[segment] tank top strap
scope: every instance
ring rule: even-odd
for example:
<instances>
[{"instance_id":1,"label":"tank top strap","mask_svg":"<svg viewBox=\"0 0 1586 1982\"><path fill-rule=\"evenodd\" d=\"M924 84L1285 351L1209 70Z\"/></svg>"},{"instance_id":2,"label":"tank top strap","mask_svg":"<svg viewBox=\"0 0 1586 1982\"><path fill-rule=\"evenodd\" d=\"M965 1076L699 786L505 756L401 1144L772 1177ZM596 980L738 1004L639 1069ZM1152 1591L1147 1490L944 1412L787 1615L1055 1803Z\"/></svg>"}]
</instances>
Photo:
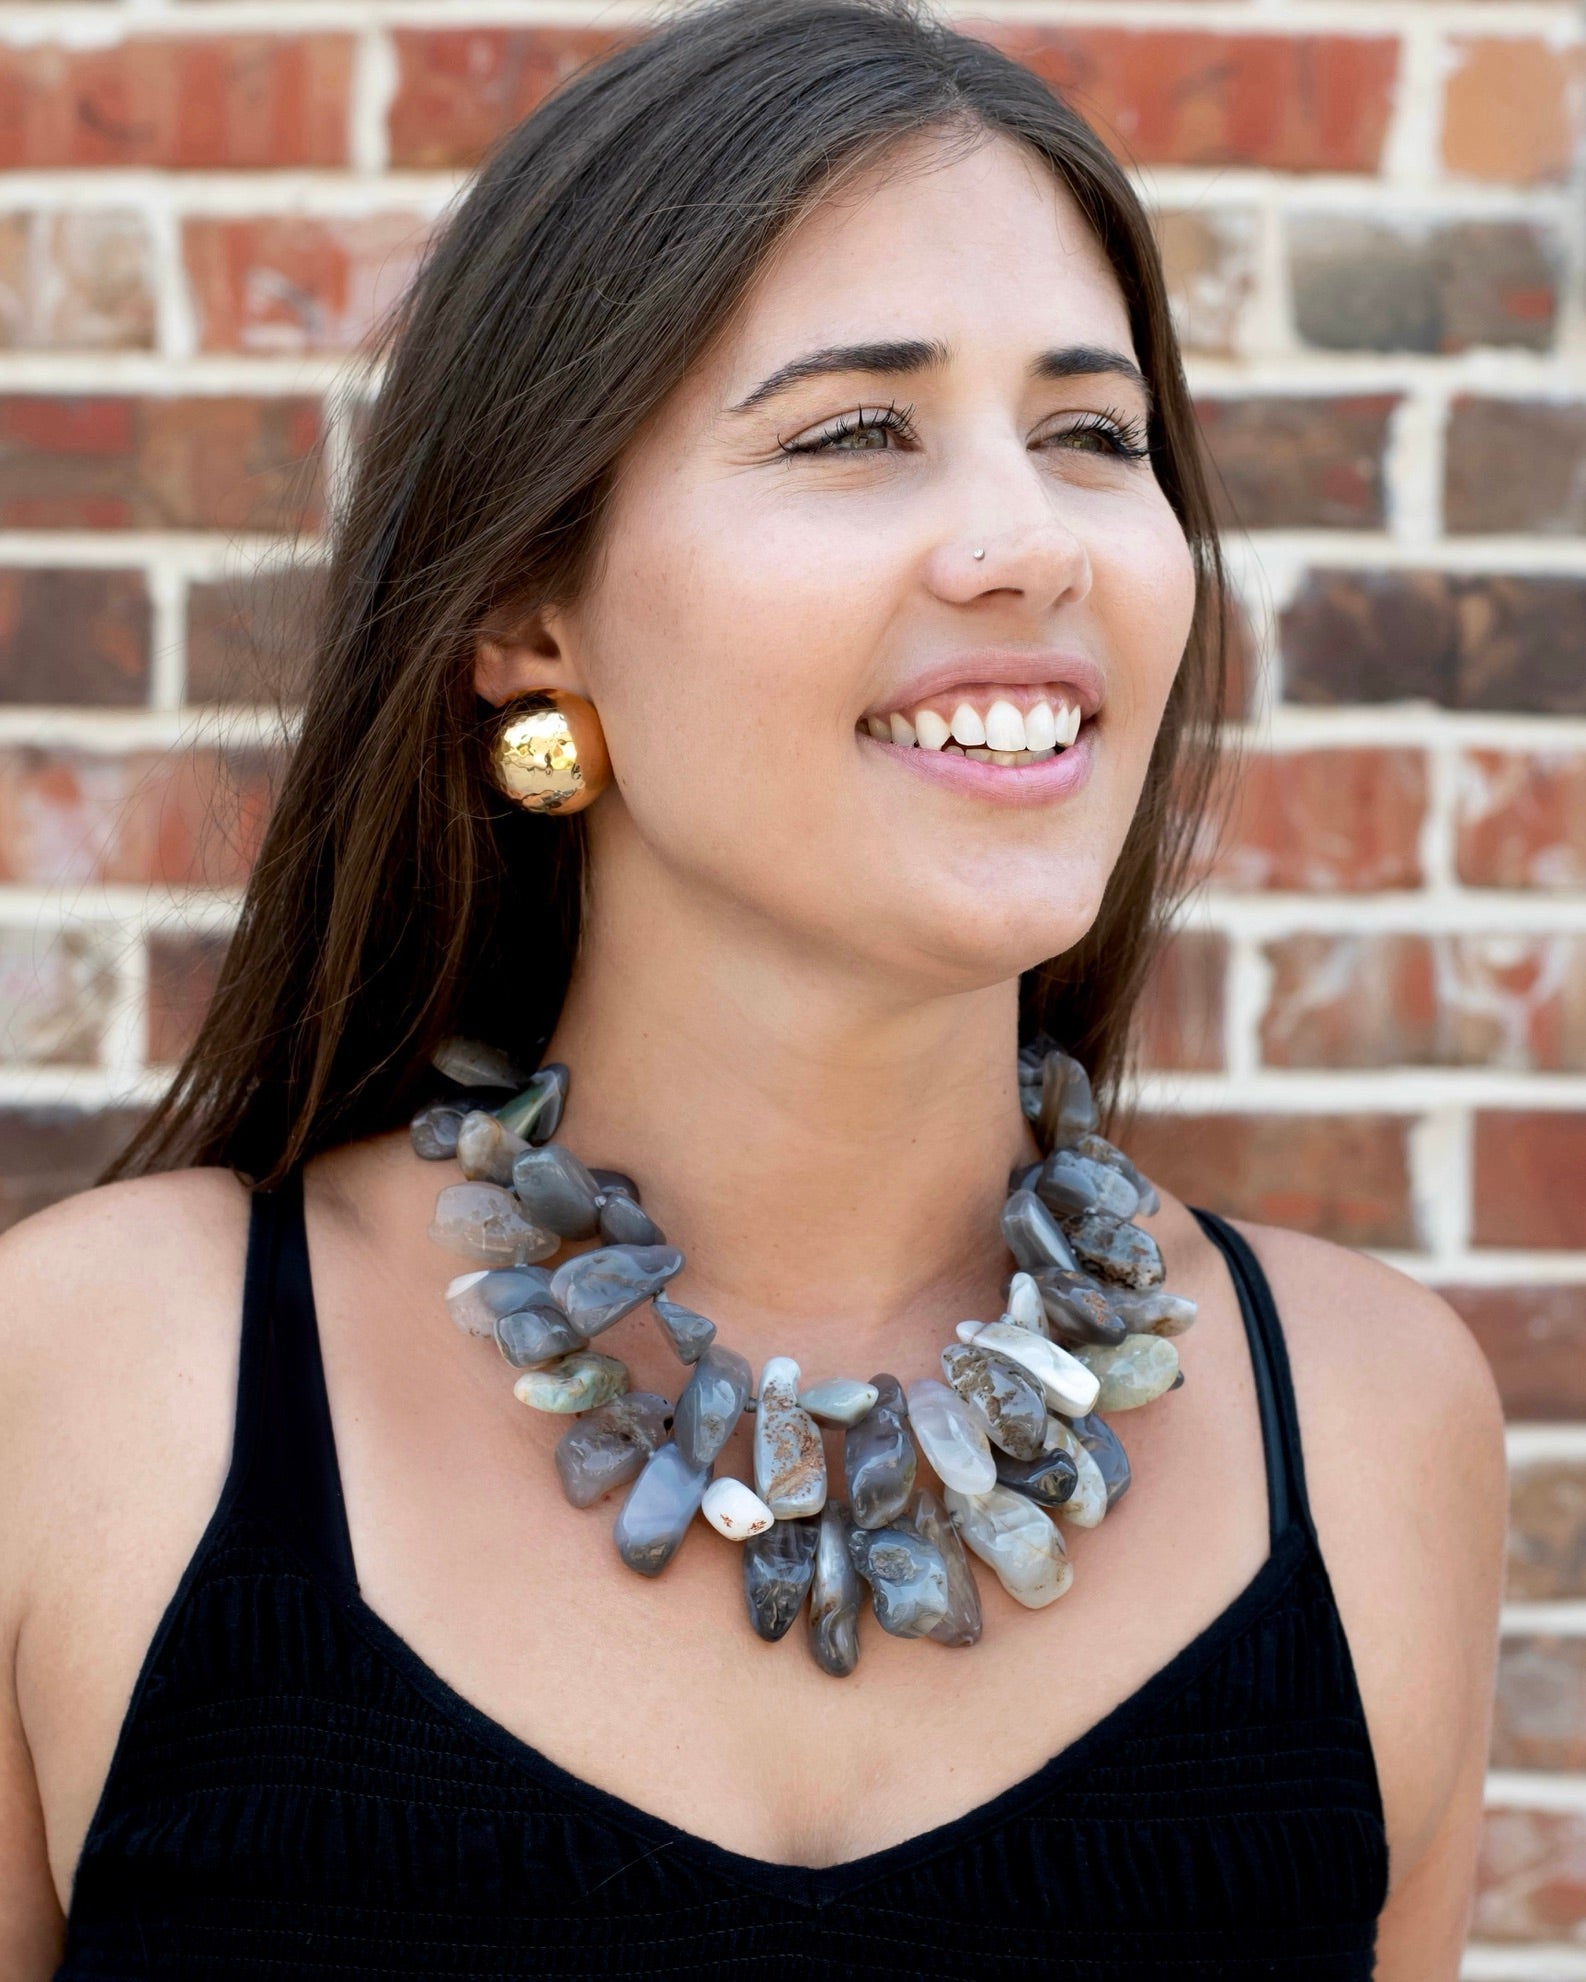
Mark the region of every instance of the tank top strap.
<instances>
[{"instance_id":1,"label":"tank top strap","mask_svg":"<svg viewBox=\"0 0 1586 1982\"><path fill-rule=\"evenodd\" d=\"M1282 1327L1268 1278L1248 1243L1229 1222L1213 1212L1190 1206L1195 1219L1224 1256L1233 1281L1247 1335L1261 1423L1269 1497L1270 1544L1273 1548L1292 1523L1299 1521L1314 1545L1320 1548L1307 1494L1295 1393Z\"/></svg>"},{"instance_id":2,"label":"tank top strap","mask_svg":"<svg viewBox=\"0 0 1586 1982\"><path fill-rule=\"evenodd\" d=\"M233 1457L227 1497L234 1512L255 1517L320 1566L356 1587L356 1577L324 1374L309 1264L301 1165L294 1165L274 1191L252 1191L245 1276Z\"/></svg>"}]
</instances>

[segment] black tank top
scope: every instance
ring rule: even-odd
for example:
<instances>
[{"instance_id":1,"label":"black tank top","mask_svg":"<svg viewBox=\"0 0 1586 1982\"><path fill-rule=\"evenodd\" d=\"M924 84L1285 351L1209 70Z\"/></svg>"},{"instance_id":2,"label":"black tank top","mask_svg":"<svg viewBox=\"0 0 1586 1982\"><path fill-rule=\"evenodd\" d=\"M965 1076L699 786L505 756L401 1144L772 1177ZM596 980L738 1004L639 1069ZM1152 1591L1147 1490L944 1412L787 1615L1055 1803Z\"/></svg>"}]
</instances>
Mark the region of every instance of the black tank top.
<instances>
[{"instance_id":1,"label":"black tank top","mask_svg":"<svg viewBox=\"0 0 1586 1982\"><path fill-rule=\"evenodd\" d=\"M1306 1498L1292 1385L1281 1331L1260 1266L1232 1227L1196 1212L1232 1268L1252 1356L1267 1465L1271 1553L1223 1614L1081 1738L985 1805L898 1845L819 1869L768 1862L718 1847L573 1776L456 1695L359 1597L323 1379L297 1170L278 1190L252 1197L234 1450L224 1491L146 1654L80 1860L59 1977L78 1982L524 1976L826 1982L861 1977L1087 1982L1170 1977L1222 1982L1290 1975L1313 1982L1368 1979L1387 1882L1387 1847L1377 1774L1352 1662ZM1061 1630L1050 1645L1049 1684L1062 1685Z\"/></svg>"}]
</instances>

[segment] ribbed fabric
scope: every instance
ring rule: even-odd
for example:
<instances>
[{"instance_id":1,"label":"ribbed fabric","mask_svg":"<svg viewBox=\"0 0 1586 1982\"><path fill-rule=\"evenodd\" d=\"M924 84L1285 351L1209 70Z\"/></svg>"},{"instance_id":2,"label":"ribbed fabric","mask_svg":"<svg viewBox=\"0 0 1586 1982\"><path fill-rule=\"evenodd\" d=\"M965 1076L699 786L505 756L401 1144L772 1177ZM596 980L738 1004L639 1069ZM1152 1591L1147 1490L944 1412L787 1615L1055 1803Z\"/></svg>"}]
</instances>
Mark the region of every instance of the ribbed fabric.
<instances>
[{"instance_id":1,"label":"ribbed fabric","mask_svg":"<svg viewBox=\"0 0 1586 1982\"><path fill-rule=\"evenodd\" d=\"M1267 1462L1272 1552L1249 1585L1215 1621L1087 1734L990 1803L903 1844L821 1870L779 1865L723 1850L574 1777L459 1698L358 1596L320 1359L298 1174L252 1204L234 1454L226 1488L147 1652L81 1859L58 1982L186 1982L186 1978L691 1977L817 1982L862 1977L1126 1982L1129 1977L1352 1982L1372 1976L1375 1924L1387 1892L1387 1849L1377 1774L1354 1671L1306 1498L1297 1420L1282 1332L1260 1266L1231 1226L1195 1213L1233 1269L1252 1354Z\"/></svg>"}]
</instances>

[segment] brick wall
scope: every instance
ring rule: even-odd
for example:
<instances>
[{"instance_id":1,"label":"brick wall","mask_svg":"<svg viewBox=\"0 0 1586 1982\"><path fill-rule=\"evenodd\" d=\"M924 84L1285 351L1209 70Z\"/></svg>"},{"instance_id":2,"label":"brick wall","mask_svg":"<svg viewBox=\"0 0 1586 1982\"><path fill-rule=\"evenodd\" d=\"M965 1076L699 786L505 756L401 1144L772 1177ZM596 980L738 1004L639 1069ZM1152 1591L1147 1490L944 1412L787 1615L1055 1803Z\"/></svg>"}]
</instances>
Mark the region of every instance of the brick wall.
<instances>
[{"instance_id":1,"label":"brick wall","mask_svg":"<svg viewBox=\"0 0 1586 1982\"><path fill-rule=\"evenodd\" d=\"M1586 1977L1586 342L1582 22L1559 0L1007 0L974 16L1084 106L1132 159L1159 218L1249 624L1249 773L1206 895L1156 986L1138 1140L1148 1165L1201 1200L1372 1248L1448 1290L1491 1352L1512 1412L1515 1545L1471 1976ZM86 1183L162 1080L200 1012L267 806L273 694L292 674L269 640L291 603L276 570L289 531L320 509L304 457L322 435L333 467L345 433L330 388L479 147L645 9L533 0L12 0L0 8L0 990L0 1222Z\"/></svg>"}]
</instances>

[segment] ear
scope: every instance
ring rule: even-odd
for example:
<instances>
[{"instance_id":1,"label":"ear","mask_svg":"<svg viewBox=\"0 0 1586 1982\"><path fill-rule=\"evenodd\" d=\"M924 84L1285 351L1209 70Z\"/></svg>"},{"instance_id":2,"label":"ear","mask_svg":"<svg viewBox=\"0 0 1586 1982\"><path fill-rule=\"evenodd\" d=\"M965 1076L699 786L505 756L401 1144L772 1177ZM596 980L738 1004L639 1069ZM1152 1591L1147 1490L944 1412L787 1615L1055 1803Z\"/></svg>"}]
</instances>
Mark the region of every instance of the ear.
<instances>
[{"instance_id":1,"label":"ear","mask_svg":"<svg viewBox=\"0 0 1586 1982\"><path fill-rule=\"evenodd\" d=\"M558 686L583 695L584 688L568 657L565 623L554 608L541 608L513 621L509 630L498 622L485 626L475 638L474 692L496 708L530 689Z\"/></svg>"}]
</instances>

